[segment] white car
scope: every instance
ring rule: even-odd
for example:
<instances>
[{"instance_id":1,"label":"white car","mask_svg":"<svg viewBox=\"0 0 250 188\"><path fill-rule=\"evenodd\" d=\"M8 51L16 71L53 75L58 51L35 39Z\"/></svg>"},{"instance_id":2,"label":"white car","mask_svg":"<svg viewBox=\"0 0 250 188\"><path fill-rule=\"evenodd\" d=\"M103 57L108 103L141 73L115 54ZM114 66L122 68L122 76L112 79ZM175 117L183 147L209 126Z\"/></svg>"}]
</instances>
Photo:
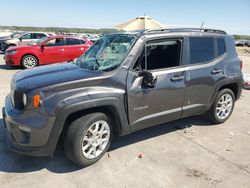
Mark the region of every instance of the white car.
<instances>
[{"instance_id":1,"label":"white car","mask_svg":"<svg viewBox=\"0 0 250 188\"><path fill-rule=\"evenodd\" d=\"M35 42L40 39L46 36L48 36L48 34L47 33L37 32L27 32L23 34L16 38L11 38L6 40L1 43L1 51L5 51L10 47L16 46L19 45L25 45Z\"/></svg>"}]
</instances>

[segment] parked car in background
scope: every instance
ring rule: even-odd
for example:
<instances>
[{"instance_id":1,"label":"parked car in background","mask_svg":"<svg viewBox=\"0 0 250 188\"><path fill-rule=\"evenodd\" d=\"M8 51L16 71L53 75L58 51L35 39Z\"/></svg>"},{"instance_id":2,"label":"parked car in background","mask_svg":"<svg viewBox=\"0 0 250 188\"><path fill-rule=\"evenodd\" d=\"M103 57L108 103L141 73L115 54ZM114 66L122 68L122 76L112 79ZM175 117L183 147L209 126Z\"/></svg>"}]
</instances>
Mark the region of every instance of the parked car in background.
<instances>
[{"instance_id":1,"label":"parked car in background","mask_svg":"<svg viewBox=\"0 0 250 188\"><path fill-rule=\"evenodd\" d=\"M5 41L11 40L19 37L24 33L22 32L16 32L12 33L12 34L8 36L4 36L0 37L0 51L5 51L6 49L6 45Z\"/></svg>"},{"instance_id":2,"label":"parked car in background","mask_svg":"<svg viewBox=\"0 0 250 188\"><path fill-rule=\"evenodd\" d=\"M97 35L93 35L88 38L93 42L93 43L97 41L100 37Z\"/></svg>"},{"instance_id":3,"label":"parked car in background","mask_svg":"<svg viewBox=\"0 0 250 188\"><path fill-rule=\"evenodd\" d=\"M77 37L71 36L61 35L56 36L48 36L41 39L28 45L23 45L10 48L6 50L5 57L5 61L7 65L12 66L22 66L25 68L32 68L36 66L61 62L69 61L73 60L83 54L93 43L89 40Z\"/></svg>"},{"instance_id":4,"label":"parked car in background","mask_svg":"<svg viewBox=\"0 0 250 188\"><path fill-rule=\"evenodd\" d=\"M19 36L14 38L10 38L6 40L1 43L1 51L5 51L10 47L16 46L19 45L25 45L30 44L37 41L42 38L46 36L49 36L49 34L40 32L26 32Z\"/></svg>"},{"instance_id":5,"label":"parked car in background","mask_svg":"<svg viewBox=\"0 0 250 188\"><path fill-rule=\"evenodd\" d=\"M243 74L243 82L242 87L245 89L250 89L250 74Z\"/></svg>"},{"instance_id":6,"label":"parked car in background","mask_svg":"<svg viewBox=\"0 0 250 188\"><path fill-rule=\"evenodd\" d=\"M246 40L239 40L235 42L235 46L239 47L250 46L250 41Z\"/></svg>"}]
</instances>

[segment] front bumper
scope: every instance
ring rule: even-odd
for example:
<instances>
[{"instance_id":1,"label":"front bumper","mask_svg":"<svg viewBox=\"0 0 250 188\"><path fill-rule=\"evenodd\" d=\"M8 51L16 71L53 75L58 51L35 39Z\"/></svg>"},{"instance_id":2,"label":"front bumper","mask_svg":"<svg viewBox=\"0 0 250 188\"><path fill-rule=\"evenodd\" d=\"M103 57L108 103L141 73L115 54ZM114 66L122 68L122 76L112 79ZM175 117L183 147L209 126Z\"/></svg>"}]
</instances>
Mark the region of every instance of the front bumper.
<instances>
[{"instance_id":1,"label":"front bumper","mask_svg":"<svg viewBox=\"0 0 250 188\"><path fill-rule=\"evenodd\" d=\"M8 95L5 100L5 106L2 111L5 126L7 129L7 140L8 148L13 151L19 153L27 155L36 156L52 156L54 152L51 148L51 143L49 143L49 139L53 124L54 124L55 118L46 116L37 112L26 110L23 112L18 112L13 109L11 102L10 96Z\"/></svg>"},{"instance_id":2,"label":"front bumper","mask_svg":"<svg viewBox=\"0 0 250 188\"><path fill-rule=\"evenodd\" d=\"M20 66L20 58L15 54L13 55L5 55L4 57L6 65L11 66Z\"/></svg>"}]
</instances>

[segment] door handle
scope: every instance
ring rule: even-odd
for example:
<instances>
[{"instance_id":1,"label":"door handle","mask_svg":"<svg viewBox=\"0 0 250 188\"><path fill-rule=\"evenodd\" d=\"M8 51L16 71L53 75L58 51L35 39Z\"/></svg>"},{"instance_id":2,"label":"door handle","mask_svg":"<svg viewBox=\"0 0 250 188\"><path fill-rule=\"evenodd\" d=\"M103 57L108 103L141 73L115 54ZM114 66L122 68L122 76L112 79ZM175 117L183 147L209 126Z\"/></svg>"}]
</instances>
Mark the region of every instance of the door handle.
<instances>
[{"instance_id":1,"label":"door handle","mask_svg":"<svg viewBox=\"0 0 250 188\"><path fill-rule=\"evenodd\" d=\"M60 49L59 51L62 52L64 52L64 49Z\"/></svg>"},{"instance_id":2,"label":"door handle","mask_svg":"<svg viewBox=\"0 0 250 188\"><path fill-rule=\"evenodd\" d=\"M214 74L218 74L222 72L222 69L216 69L216 68L212 70L211 73Z\"/></svg>"},{"instance_id":3,"label":"door handle","mask_svg":"<svg viewBox=\"0 0 250 188\"><path fill-rule=\"evenodd\" d=\"M174 76L170 79L170 80L174 82L177 81L179 81L184 80L184 76L176 75Z\"/></svg>"},{"instance_id":4,"label":"door handle","mask_svg":"<svg viewBox=\"0 0 250 188\"><path fill-rule=\"evenodd\" d=\"M85 48L80 48L81 51L85 50L83 49Z\"/></svg>"}]
</instances>

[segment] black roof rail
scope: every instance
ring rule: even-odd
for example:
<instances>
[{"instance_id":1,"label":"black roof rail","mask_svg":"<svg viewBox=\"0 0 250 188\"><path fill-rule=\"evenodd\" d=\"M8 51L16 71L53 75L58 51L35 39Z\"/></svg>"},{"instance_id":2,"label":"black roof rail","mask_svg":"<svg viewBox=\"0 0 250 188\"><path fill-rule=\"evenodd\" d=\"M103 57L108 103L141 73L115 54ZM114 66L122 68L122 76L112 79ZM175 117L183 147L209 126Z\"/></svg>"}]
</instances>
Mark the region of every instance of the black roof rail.
<instances>
[{"instance_id":1,"label":"black roof rail","mask_svg":"<svg viewBox=\"0 0 250 188\"><path fill-rule=\"evenodd\" d=\"M213 33L224 34L228 34L225 31L221 30L214 29L202 28L164 28L162 29L157 29L145 30L144 32L145 34L150 33L165 32L206 32Z\"/></svg>"}]
</instances>

